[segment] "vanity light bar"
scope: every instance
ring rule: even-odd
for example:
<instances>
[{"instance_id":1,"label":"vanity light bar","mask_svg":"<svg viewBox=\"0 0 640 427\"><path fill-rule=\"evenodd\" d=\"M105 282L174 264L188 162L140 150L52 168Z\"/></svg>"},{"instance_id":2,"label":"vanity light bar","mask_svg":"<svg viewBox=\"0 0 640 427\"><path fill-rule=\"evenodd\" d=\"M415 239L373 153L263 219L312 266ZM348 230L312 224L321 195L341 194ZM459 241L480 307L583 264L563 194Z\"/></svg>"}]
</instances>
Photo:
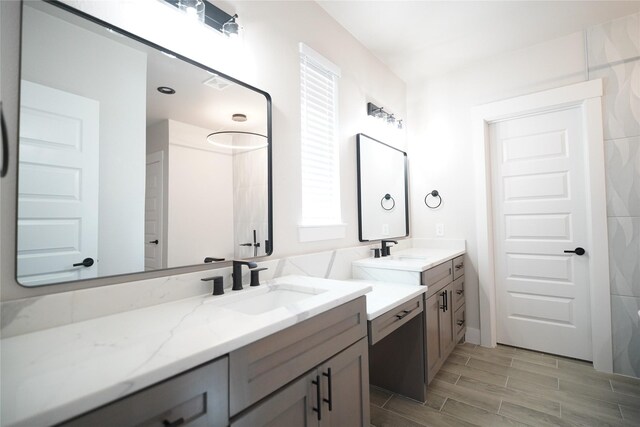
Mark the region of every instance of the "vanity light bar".
<instances>
[{"instance_id":1,"label":"vanity light bar","mask_svg":"<svg viewBox=\"0 0 640 427\"><path fill-rule=\"evenodd\" d=\"M205 8L205 18L204 23L209 26L220 32L222 32L223 25L231 20L233 16L225 12L219 8L209 2L205 0L204 2ZM167 3L177 8L179 0L163 0Z\"/></svg>"},{"instance_id":2,"label":"vanity light bar","mask_svg":"<svg viewBox=\"0 0 640 427\"><path fill-rule=\"evenodd\" d=\"M385 111L383 107L379 107L369 101L367 104L367 115L380 119L384 121L390 125L396 127L400 130L404 128L403 120L396 118L394 114L389 112Z\"/></svg>"}]
</instances>

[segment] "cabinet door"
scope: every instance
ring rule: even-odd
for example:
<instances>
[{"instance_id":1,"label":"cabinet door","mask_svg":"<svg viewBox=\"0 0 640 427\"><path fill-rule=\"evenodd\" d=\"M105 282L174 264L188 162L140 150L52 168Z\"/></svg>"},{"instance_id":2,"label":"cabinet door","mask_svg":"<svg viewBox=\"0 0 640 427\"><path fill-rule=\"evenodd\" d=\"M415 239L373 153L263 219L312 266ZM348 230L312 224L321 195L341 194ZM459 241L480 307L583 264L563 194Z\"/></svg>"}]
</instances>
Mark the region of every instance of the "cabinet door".
<instances>
[{"instance_id":1,"label":"cabinet door","mask_svg":"<svg viewBox=\"0 0 640 427\"><path fill-rule=\"evenodd\" d=\"M452 350L455 344L454 312L453 305L453 284L449 284L443 289L444 295L444 307L439 311L440 321L439 328L440 342L440 356L442 360L446 359Z\"/></svg>"},{"instance_id":2,"label":"cabinet door","mask_svg":"<svg viewBox=\"0 0 640 427\"><path fill-rule=\"evenodd\" d=\"M427 381L430 382L439 368L441 360L441 351L440 328L441 317L440 312L444 302L443 290L427 298L424 311L425 315L425 336Z\"/></svg>"},{"instance_id":3,"label":"cabinet door","mask_svg":"<svg viewBox=\"0 0 640 427\"><path fill-rule=\"evenodd\" d=\"M317 381L322 382L316 369L310 372L277 392L231 422L231 427L279 427L283 426L318 427L319 423L317 409L320 398L319 387L314 383Z\"/></svg>"},{"instance_id":4,"label":"cabinet door","mask_svg":"<svg viewBox=\"0 0 640 427\"><path fill-rule=\"evenodd\" d=\"M319 367L319 373L322 383L322 399L323 405L320 426L349 427L370 427L369 404L368 348L367 338L364 338L329 360Z\"/></svg>"}]
</instances>

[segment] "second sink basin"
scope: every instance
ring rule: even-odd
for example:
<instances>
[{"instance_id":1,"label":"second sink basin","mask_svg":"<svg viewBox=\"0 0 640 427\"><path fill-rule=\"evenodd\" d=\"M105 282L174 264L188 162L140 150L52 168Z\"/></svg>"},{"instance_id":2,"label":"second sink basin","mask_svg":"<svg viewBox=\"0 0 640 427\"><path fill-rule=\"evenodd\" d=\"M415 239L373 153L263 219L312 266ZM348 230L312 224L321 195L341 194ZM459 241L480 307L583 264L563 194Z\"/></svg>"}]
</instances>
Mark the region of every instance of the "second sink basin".
<instances>
[{"instance_id":1,"label":"second sink basin","mask_svg":"<svg viewBox=\"0 0 640 427\"><path fill-rule=\"evenodd\" d=\"M313 297L326 291L322 289L313 289L305 287L286 284L278 284L257 290L251 294L246 294L246 297L239 299L227 304L223 305L224 308L250 315L256 315L268 312Z\"/></svg>"}]
</instances>

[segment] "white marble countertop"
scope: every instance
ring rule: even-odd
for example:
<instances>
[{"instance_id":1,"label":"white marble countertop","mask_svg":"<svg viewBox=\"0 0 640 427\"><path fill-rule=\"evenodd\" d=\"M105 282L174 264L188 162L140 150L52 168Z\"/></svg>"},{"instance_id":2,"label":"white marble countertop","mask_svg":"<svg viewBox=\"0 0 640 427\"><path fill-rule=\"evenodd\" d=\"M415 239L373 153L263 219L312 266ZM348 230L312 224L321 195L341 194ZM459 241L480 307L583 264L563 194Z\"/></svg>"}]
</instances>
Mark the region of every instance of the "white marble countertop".
<instances>
[{"instance_id":1,"label":"white marble countertop","mask_svg":"<svg viewBox=\"0 0 640 427\"><path fill-rule=\"evenodd\" d=\"M373 258L374 257L353 261L352 265L360 267L421 272L461 255L467 252L462 248L453 248L449 249L441 248L411 248L398 251L387 257Z\"/></svg>"},{"instance_id":2,"label":"white marble countertop","mask_svg":"<svg viewBox=\"0 0 640 427\"><path fill-rule=\"evenodd\" d=\"M370 283L337 281L298 276L287 276L267 282L258 288L247 288L240 292L228 292L222 296L200 296L103 317L0 340L2 355L1 425L6 426L26 426L33 427L55 424L168 378L293 325L301 321L366 294L371 288ZM290 301L283 307L260 314L247 314L231 309L239 300L250 295L257 296L278 288L286 288L287 284L306 288L312 296L301 301Z\"/></svg>"},{"instance_id":3,"label":"white marble countertop","mask_svg":"<svg viewBox=\"0 0 640 427\"><path fill-rule=\"evenodd\" d=\"M395 283L366 280L353 280L349 282L369 285L373 290L366 294L367 318L370 321L412 299L426 292L428 286L419 286L400 283Z\"/></svg>"}]
</instances>

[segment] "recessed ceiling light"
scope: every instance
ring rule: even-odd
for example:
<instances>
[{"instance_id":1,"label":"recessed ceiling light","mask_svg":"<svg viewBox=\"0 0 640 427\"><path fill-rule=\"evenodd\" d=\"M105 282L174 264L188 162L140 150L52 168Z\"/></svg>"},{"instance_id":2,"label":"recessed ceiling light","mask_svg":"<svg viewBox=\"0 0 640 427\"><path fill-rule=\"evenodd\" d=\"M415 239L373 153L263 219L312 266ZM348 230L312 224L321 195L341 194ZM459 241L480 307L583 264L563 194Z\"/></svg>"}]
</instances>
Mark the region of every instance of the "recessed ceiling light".
<instances>
[{"instance_id":1,"label":"recessed ceiling light","mask_svg":"<svg viewBox=\"0 0 640 427\"><path fill-rule=\"evenodd\" d=\"M232 115L232 120L236 122L243 122L247 121L247 117L245 114L237 113Z\"/></svg>"},{"instance_id":2,"label":"recessed ceiling light","mask_svg":"<svg viewBox=\"0 0 640 427\"><path fill-rule=\"evenodd\" d=\"M175 94L176 92L173 88L164 86L162 86L157 88L158 91L163 94L170 95Z\"/></svg>"}]
</instances>

